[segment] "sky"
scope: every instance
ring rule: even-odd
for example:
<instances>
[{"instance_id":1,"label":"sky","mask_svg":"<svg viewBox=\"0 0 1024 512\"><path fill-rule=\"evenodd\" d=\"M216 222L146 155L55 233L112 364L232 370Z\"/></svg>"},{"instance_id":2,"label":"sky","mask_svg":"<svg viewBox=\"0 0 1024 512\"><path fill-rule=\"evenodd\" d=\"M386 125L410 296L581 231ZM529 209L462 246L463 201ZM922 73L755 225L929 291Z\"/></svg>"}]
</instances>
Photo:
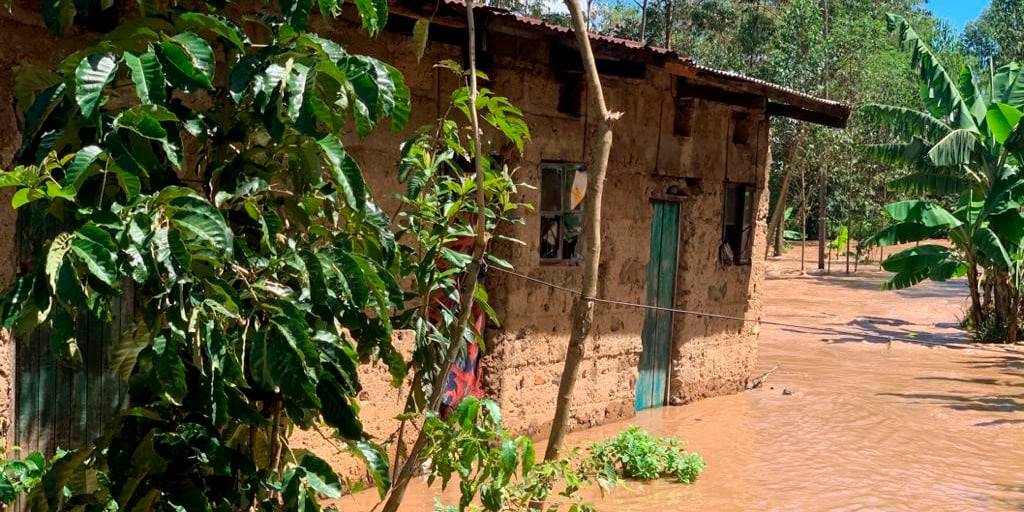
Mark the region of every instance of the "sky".
<instances>
[{"instance_id":1,"label":"sky","mask_svg":"<svg viewBox=\"0 0 1024 512\"><path fill-rule=\"evenodd\" d=\"M927 0L927 7L939 18L946 20L955 28L961 32L966 24L977 17L985 7L989 6L990 0Z\"/></svg>"}]
</instances>

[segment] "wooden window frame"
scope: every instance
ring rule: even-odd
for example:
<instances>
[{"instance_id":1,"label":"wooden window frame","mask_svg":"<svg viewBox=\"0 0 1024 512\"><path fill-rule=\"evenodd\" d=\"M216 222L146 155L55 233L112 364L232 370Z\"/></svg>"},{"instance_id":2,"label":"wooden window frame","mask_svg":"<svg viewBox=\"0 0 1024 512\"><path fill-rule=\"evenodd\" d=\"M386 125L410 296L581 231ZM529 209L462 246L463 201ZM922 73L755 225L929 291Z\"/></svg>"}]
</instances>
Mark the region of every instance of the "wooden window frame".
<instances>
[{"instance_id":1,"label":"wooden window frame","mask_svg":"<svg viewBox=\"0 0 1024 512\"><path fill-rule=\"evenodd\" d=\"M755 223L754 218L755 199L757 192L755 185L748 183L741 183L725 182L723 188L721 234L721 243L719 247L719 259L723 264L738 266L749 266L752 262ZM729 223L730 195L739 190L738 201L733 201L733 214L736 221ZM726 251L727 246L732 254L731 259ZM739 233L735 232L735 226L739 226Z\"/></svg>"},{"instance_id":2,"label":"wooden window frame","mask_svg":"<svg viewBox=\"0 0 1024 512\"><path fill-rule=\"evenodd\" d=\"M583 202L575 209L569 208L566 197L567 187L566 180L573 176L575 172L586 170L585 164L574 162L543 162L540 167L540 178L539 182L540 200L538 204L538 211L540 223L539 237L544 238L543 225L545 217L554 217L558 219L555 245L557 253L556 257L545 257L541 251L542 246L538 245L538 255L541 266L579 266L581 248L583 241ZM544 173L555 170L559 172L559 209L544 208ZM564 240L565 233L563 227L562 218L568 215L578 216L581 223L577 237L575 249L577 253L567 258L563 253L565 249Z\"/></svg>"}]
</instances>

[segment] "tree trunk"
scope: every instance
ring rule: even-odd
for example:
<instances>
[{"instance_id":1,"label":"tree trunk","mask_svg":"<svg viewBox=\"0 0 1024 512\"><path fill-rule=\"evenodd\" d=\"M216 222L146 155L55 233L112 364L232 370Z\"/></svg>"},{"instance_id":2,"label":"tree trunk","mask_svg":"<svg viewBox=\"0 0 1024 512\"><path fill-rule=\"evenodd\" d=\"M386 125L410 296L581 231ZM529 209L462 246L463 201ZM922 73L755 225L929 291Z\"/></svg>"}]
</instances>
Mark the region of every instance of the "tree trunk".
<instances>
[{"instance_id":1,"label":"tree trunk","mask_svg":"<svg viewBox=\"0 0 1024 512\"><path fill-rule=\"evenodd\" d=\"M819 258L818 265L818 270L823 270L825 266L824 258L827 233L827 192L828 172L827 168L823 166L821 172L821 180L819 186L819 226L818 249ZM829 15L828 0L822 0L823 20L823 42L827 46L829 35ZM824 96L827 101L829 98L829 76L828 71L826 68L823 76Z\"/></svg>"},{"instance_id":2,"label":"tree trunk","mask_svg":"<svg viewBox=\"0 0 1024 512\"><path fill-rule=\"evenodd\" d=\"M1011 321L1012 292L1010 288L1009 277L1008 272L1003 269L997 269L992 272L994 306L993 311L993 318L997 325L1008 325Z\"/></svg>"},{"instance_id":3,"label":"tree trunk","mask_svg":"<svg viewBox=\"0 0 1024 512\"><path fill-rule=\"evenodd\" d=\"M437 412L450 369L461 351L466 329L472 313L474 293L488 240L486 229L486 217L484 213L486 206L485 181L483 169L483 152L476 101L478 92L475 53L475 27L472 0L468 0L466 4L467 14L469 75L468 79L470 90L468 101L473 135L477 211L474 230L475 235L472 259L466 270L460 290L459 316L454 333L451 337L446 355L433 382L430 398L426 406L427 411ZM426 444L426 437L421 429L404 465L398 474L382 512L396 512L401 504L408 485L420 463L420 455Z\"/></svg>"},{"instance_id":4,"label":"tree trunk","mask_svg":"<svg viewBox=\"0 0 1024 512\"><path fill-rule=\"evenodd\" d=\"M666 4L665 19L665 43L664 47L669 50L671 50L671 43L672 21L672 12L673 4L672 0L667 0ZM566 0L567 4L570 0Z\"/></svg>"},{"instance_id":5,"label":"tree trunk","mask_svg":"<svg viewBox=\"0 0 1024 512\"><path fill-rule=\"evenodd\" d=\"M783 159L783 164L785 171L774 210L769 223L768 233L771 240L774 233L775 246L774 256L782 255L783 238L782 234L786 200L790 186L791 177L796 168L794 162L797 149L802 146L807 132L800 127L797 134L786 149ZM766 258L770 249L766 247Z\"/></svg>"},{"instance_id":6,"label":"tree trunk","mask_svg":"<svg viewBox=\"0 0 1024 512\"><path fill-rule=\"evenodd\" d=\"M613 137L613 123L622 115L608 111L595 61L580 9L579 0L564 0L571 14L573 26L586 74L588 92L598 120L598 136L590 157L588 183L584 209L584 238L585 248L583 266L582 295L574 303L571 332L565 362L559 385L555 413L544 458L549 461L558 457L568 427L573 395L579 368L585 354L585 346L593 321L593 299L597 295L598 275L601 252L601 212L603 188Z\"/></svg>"},{"instance_id":7,"label":"tree trunk","mask_svg":"<svg viewBox=\"0 0 1024 512\"><path fill-rule=\"evenodd\" d=\"M807 220L807 206L805 174L805 170L802 166L800 171L801 185L801 203L800 207L801 219L801 253L800 266L801 274L805 273L806 234Z\"/></svg>"},{"instance_id":8,"label":"tree trunk","mask_svg":"<svg viewBox=\"0 0 1024 512\"><path fill-rule=\"evenodd\" d=\"M640 42L646 43L646 27L647 17L646 15L648 0L643 0L641 8L641 15L640 38Z\"/></svg>"},{"instance_id":9,"label":"tree trunk","mask_svg":"<svg viewBox=\"0 0 1024 512\"><path fill-rule=\"evenodd\" d=\"M1022 294L1018 287L1014 286L1011 289L1012 296L1010 322L1008 332L1007 343L1014 344L1017 342L1018 330L1020 322L1021 306L1021 300Z\"/></svg>"},{"instance_id":10,"label":"tree trunk","mask_svg":"<svg viewBox=\"0 0 1024 512\"><path fill-rule=\"evenodd\" d=\"M969 314L975 330L980 327L982 322L982 307L979 286L979 279L978 270L976 264L972 259L967 262L968 268L967 277L970 291L971 303L971 309Z\"/></svg>"},{"instance_id":11,"label":"tree trunk","mask_svg":"<svg viewBox=\"0 0 1024 512\"><path fill-rule=\"evenodd\" d=\"M784 228L780 228L775 231L774 242L774 247L773 256L782 256L785 243Z\"/></svg>"}]
</instances>

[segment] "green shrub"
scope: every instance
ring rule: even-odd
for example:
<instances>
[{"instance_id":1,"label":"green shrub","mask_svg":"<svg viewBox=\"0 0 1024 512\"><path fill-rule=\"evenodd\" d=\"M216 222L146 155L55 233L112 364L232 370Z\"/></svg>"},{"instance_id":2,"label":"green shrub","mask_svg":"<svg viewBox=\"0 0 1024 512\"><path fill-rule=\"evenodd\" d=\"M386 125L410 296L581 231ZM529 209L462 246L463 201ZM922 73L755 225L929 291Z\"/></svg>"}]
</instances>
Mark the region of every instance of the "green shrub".
<instances>
[{"instance_id":1,"label":"green shrub","mask_svg":"<svg viewBox=\"0 0 1024 512\"><path fill-rule=\"evenodd\" d=\"M8 458L5 450L0 447L0 505L12 505L19 496L28 494L39 485L48 466L47 462L40 452L33 452L23 459ZM19 448L13 446L12 451L17 452Z\"/></svg>"},{"instance_id":2,"label":"green shrub","mask_svg":"<svg viewBox=\"0 0 1024 512\"><path fill-rule=\"evenodd\" d=\"M699 454L687 451L682 448L683 442L673 438L655 438L639 427L635 426L620 433L616 438L593 444L591 448L591 457L596 461L617 466L624 477L642 480L652 480L671 477L682 483L693 483L706 466Z\"/></svg>"}]
</instances>

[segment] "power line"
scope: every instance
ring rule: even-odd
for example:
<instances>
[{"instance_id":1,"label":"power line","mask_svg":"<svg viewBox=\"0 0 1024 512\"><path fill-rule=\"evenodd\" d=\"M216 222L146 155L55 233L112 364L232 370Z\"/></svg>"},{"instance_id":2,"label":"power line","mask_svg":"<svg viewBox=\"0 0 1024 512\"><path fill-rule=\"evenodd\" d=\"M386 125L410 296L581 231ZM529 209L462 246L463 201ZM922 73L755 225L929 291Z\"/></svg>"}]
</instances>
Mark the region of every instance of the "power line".
<instances>
[{"instance_id":1,"label":"power line","mask_svg":"<svg viewBox=\"0 0 1024 512\"><path fill-rule=\"evenodd\" d=\"M876 334L860 331L845 330L829 327L813 326L735 316L675 308L670 308L602 298L598 297L583 297L593 302L680 314L690 315L699 317L739 321L746 323L752 323L775 326L847 336L871 338L930 346L954 347L959 348L965 345L933 340ZM539 279L517 272L491 265L488 270L494 270L576 296L583 296L580 291ZM979 346L970 346L974 349L1004 354L1009 353L1024 354L1023 352L1007 348L1003 349Z\"/></svg>"}]
</instances>

